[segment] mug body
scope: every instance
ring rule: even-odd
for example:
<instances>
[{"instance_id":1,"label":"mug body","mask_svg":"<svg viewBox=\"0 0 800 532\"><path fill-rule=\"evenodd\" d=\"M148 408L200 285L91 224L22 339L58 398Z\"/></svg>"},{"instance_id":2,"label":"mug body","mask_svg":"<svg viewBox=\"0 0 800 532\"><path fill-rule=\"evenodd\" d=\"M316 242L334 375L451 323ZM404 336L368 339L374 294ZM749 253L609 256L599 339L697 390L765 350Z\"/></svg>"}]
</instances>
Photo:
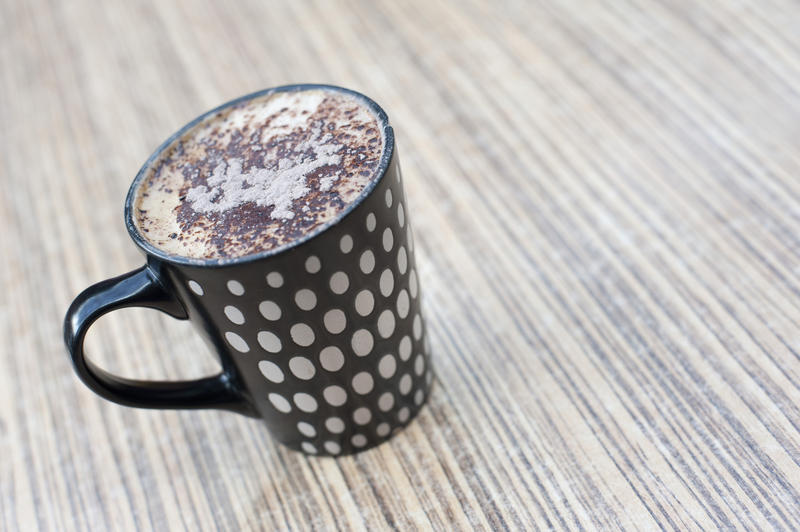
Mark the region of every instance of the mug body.
<instances>
[{"instance_id":1,"label":"mug body","mask_svg":"<svg viewBox=\"0 0 800 532\"><path fill-rule=\"evenodd\" d=\"M197 260L165 255L142 238L130 218L135 180L126 205L129 232L164 285L182 303L189 318L215 350L226 372L265 422L273 436L288 447L312 454L340 455L359 451L377 445L414 418L427 398L432 378L426 327L421 313L419 279L415 264L414 244L392 132L384 113L370 99L384 121L386 146L379 176L338 219L305 238L271 252L224 260Z\"/></svg>"}]
</instances>

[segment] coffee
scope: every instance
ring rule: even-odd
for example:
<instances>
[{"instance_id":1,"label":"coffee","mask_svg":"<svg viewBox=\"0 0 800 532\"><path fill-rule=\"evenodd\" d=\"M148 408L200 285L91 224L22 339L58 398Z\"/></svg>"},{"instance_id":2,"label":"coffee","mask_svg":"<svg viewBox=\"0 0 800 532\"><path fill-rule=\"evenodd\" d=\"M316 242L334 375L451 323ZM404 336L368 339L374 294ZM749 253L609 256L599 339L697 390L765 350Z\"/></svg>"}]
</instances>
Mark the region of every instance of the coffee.
<instances>
[{"instance_id":1,"label":"coffee","mask_svg":"<svg viewBox=\"0 0 800 532\"><path fill-rule=\"evenodd\" d=\"M147 259L140 268L86 288L71 304L64 321L64 338L75 370L87 386L105 398L124 405L149 408L224 409L263 419L274 438L295 450L314 455L345 455L375 447L402 429L417 415L430 394L433 377L408 209L395 148L394 134L383 111L365 96L337 87L301 85L271 89L242 98L200 116L156 150L137 174L125 202L126 228ZM101 315L132 305L158 309L178 319L189 319L214 349L222 371L195 381L140 382L115 376L87 361L84 345L85 334ZM143 334L163 336L158 328Z\"/></svg>"},{"instance_id":2,"label":"coffee","mask_svg":"<svg viewBox=\"0 0 800 532\"><path fill-rule=\"evenodd\" d=\"M270 93L231 106L198 123L173 142L149 166L135 193L133 219L140 234L155 247L169 254L192 258L234 258L281 247L306 236L333 220L358 198L371 181L378 177L380 161L386 146L382 122L365 100L349 93L330 89L314 88Z\"/></svg>"}]
</instances>

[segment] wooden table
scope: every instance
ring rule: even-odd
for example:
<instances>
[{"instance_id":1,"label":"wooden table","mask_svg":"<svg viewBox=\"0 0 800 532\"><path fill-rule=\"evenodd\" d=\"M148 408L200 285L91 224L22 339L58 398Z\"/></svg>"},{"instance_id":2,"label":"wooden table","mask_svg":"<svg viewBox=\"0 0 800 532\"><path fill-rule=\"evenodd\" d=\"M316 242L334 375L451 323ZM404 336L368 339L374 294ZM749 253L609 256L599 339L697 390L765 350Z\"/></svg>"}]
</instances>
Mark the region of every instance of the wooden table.
<instances>
[{"instance_id":1,"label":"wooden table","mask_svg":"<svg viewBox=\"0 0 800 532\"><path fill-rule=\"evenodd\" d=\"M628 0L601 5L575 0L542 3L421 0L414 2L73 2L4 0L0 13L0 250L2 361L0 368L0 528L5 530L220 529L627 529L794 528L800 521L800 8L789 0L722 2ZM430 403L418 419L389 443L351 458L311 458L276 445L260 422L224 412L143 411L119 407L92 394L74 376L61 340L61 318L72 297L90 283L133 269L143 261L122 226L122 203L132 176L156 146L190 118L237 95L290 82L327 82L362 90L386 107L399 140L437 377ZM110 369L136 378L192 378L215 371L215 363L187 325L142 309L106 317L91 334L89 352Z\"/></svg>"}]
</instances>

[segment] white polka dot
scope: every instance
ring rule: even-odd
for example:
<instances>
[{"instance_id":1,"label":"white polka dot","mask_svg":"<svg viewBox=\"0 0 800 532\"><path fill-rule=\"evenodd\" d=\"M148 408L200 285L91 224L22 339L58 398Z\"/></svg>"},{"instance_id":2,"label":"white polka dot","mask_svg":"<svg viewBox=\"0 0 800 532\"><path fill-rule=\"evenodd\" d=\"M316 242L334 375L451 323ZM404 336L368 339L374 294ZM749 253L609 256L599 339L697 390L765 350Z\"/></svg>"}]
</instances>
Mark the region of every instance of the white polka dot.
<instances>
[{"instance_id":1,"label":"white polka dot","mask_svg":"<svg viewBox=\"0 0 800 532\"><path fill-rule=\"evenodd\" d=\"M278 411L285 413L291 412L291 406L289 402L286 398L279 394L275 393L271 393L267 396L269 400Z\"/></svg>"},{"instance_id":2,"label":"white polka dot","mask_svg":"<svg viewBox=\"0 0 800 532\"><path fill-rule=\"evenodd\" d=\"M353 446L357 447L361 447L365 446L367 442L367 438L362 434L354 434L351 439L351 442Z\"/></svg>"},{"instance_id":3,"label":"white polka dot","mask_svg":"<svg viewBox=\"0 0 800 532\"><path fill-rule=\"evenodd\" d=\"M351 344L353 350L357 356L366 356L371 352L374 345L373 335L365 329L359 329L352 335Z\"/></svg>"},{"instance_id":4,"label":"white polka dot","mask_svg":"<svg viewBox=\"0 0 800 532\"><path fill-rule=\"evenodd\" d=\"M407 235L409 251L413 252L414 248L413 234L410 224L407 228Z\"/></svg>"},{"instance_id":5,"label":"white polka dot","mask_svg":"<svg viewBox=\"0 0 800 532\"><path fill-rule=\"evenodd\" d=\"M344 364L344 356L342 352L338 347L332 346L327 346L320 353L320 365L326 370L332 372L338 371Z\"/></svg>"},{"instance_id":6,"label":"white polka dot","mask_svg":"<svg viewBox=\"0 0 800 532\"><path fill-rule=\"evenodd\" d=\"M290 333L292 339L297 345L305 347L309 346L314 342L315 336L313 331L310 326L304 323L298 323L291 326Z\"/></svg>"},{"instance_id":7,"label":"white polka dot","mask_svg":"<svg viewBox=\"0 0 800 532\"><path fill-rule=\"evenodd\" d=\"M391 207L393 198L392 197L392 193L391 189L387 189L385 195L385 199L386 205L387 207Z\"/></svg>"},{"instance_id":8,"label":"white polka dot","mask_svg":"<svg viewBox=\"0 0 800 532\"><path fill-rule=\"evenodd\" d=\"M346 317L344 313L341 309L333 309L326 312L323 318L324 326L331 334L340 334L346 327Z\"/></svg>"},{"instance_id":9,"label":"white polka dot","mask_svg":"<svg viewBox=\"0 0 800 532\"><path fill-rule=\"evenodd\" d=\"M310 454L317 454L317 450L315 446L312 443L308 442L302 442L301 445L302 450Z\"/></svg>"},{"instance_id":10,"label":"white polka dot","mask_svg":"<svg viewBox=\"0 0 800 532\"><path fill-rule=\"evenodd\" d=\"M297 425L298 431L304 436L312 438L316 436L316 430L313 425L303 421L299 421Z\"/></svg>"},{"instance_id":11,"label":"white polka dot","mask_svg":"<svg viewBox=\"0 0 800 532\"><path fill-rule=\"evenodd\" d=\"M391 270L387 268L382 273L380 277L379 284L381 293L384 297L388 297L392 293L394 286L394 278L393 274Z\"/></svg>"},{"instance_id":12,"label":"white polka dot","mask_svg":"<svg viewBox=\"0 0 800 532\"><path fill-rule=\"evenodd\" d=\"M389 338L393 334L395 327L395 318L393 312L390 310L384 310L380 315L378 319L378 331L381 337L385 338Z\"/></svg>"},{"instance_id":13,"label":"white polka dot","mask_svg":"<svg viewBox=\"0 0 800 532\"><path fill-rule=\"evenodd\" d=\"M402 395L406 395L410 392L412 384L412 377L408 374L404 374L401 378L399 382L398 389Z\"/></svg>"},{"instance_id":14,"label":"white polka dot","mask_svg":"<svg viewBox=\"0 0 800 532\"><path fill-rule=\"evenodd\" d=\"M352 386L355 392L361 395L367 394L373 389L374 385L373 377L367 372L360 372L353 377L352 382Z\"/></svg>"},{"instance_id":15,"label":"white polka dot","mask_svg":"<svg viewBox=\"0 0 800 532\"><path fill-rule=\"evenodd\" d=\"M260 371L266 379L274 383L279 383L283 382L285 377L283 372L278 365L270 361L263 360L259 362L258 367Z\"/></svg>"},{"instance_id":16,"label":"white polka dot","mask_svg":"<svg viewBox=\"0 0 800 532\"><path fill-rule=\"evenodd\" d=\"M386 392L380 396L378 402L378 406L380 410L385 412L390 410L394 405L394 401L395 403L394 397L390 392Z\"/></svg>"},{"instance_id":17,"label":"white polka dot","mask_svg":"<svg viewBox=\"0 0 800 532\"><path fill-rule=\"evenodd\" d=\"M297 356L289 360L289 369L298 379L305 380L312 379L316 371L312 362L308 358Z\"/></svg>"},{"instance_id":18,"label":"white polka dot","mask_svg":"<svg viewBox=\"0 0 800 532\"><path fill-rule=\"evenodd\" d=\"M346 401L347 397L346 391L341 387L336 385L332 385L327 387L323 390L323 397L330 405L335 406L339 406L343 405Z\"/></svg>"},{"instance_id":19,"label":"white polka dot","mask_svg":"<svg viewBox=\"0 0 800 532\"><path fill-rule=\"evenodd\" d=\"M204 291L200 284L193 280L189 280L191 281L188 281L188 285L191 291L200 296L204 295Z\"/></svg>"},{"instance_id":20,"label":"white polka dot","mask_svg":"<svg viewBox=\"0 0 800 532\"><path fill-rule=\"evenodd\" d=\"M356 409L353 413L353 419L356 424L360 425L364 425L368 423L372 419L372 415L369 409L365 407L361 407Z\"/></svg>"},{"instance_id":21,"label":"white polka dot","mask_svg":"<svg viewBox=\"0 0 800 532\"><path fill-rule=\"evenodd\" d=\"M333 274L330 279L330 287L332 291L336 294L342 294L348 290L349 284L349 279L346 273L340 271Z\"/></svg>"},{"instance_id":22,"label":"white polka dot","mask_svg":"<svg viewBox=\"0 0 800 532\"><path fill-rule=\"evenodd\" d=\"M340 418L336 417L329 417L325 422L325 426L329 432L336 434L342 433L345 429L344 421Z\"/></svg>"},{"instance_id":23,"label":"white polka dot","mask_svg":"<svg viewBox=\"0 0 800 532\"><path fill-rule=\"evenodd\" d=\"M275 321L281 318L282 313L280 308L275 302L267 300L268 301L262 301L259 305L259 310L262 315L265 318L271 321Z\"/></svg>"},{"instance_id":24,"label":"white polka dot","mask_svg":"<svg viewBox=\"0 0 800 532\"><path fill-rule=\"evenodd\" d=\"M431 371L428 371L425 377L426 383L429 387L431 385L433 374Z\"/></svg>"},{"instance_id":25,"label":"white polka dot","mask_svg":"<svg viewBox=\"0 0 800 532\"><path fill-rule=\"evenodd\" d=\"M307 259L305 263L305 268L307 272L313 274L319 272L321 268L321 263L319 258L314 255L310 255Z\"/></svg>"},{"instance_id":26,"label":"white polka dot","mask_svg":"<svg viewBox=\"0 0 800 532\"><path fill-rule=\"evenodd\" d=\"M260 331L257 336L258 342L264 350L273 353L278 353L282 347L280 339L273 333L268 331Z\"/></svg>"},{"instance_id":27,"label":"white polka dot","mask_svg":"<svg viewBox=\"0 0 800 532\"><path fill-rule=\"evenodd\" d=\"M295 297L295 302L300 309L308 311L313 309L317 303L317 299L315 294L312 290L308 289L301 289L296 292Z\"/></svg>"},{"instance_id":28,"label":"white polka dot","mask_svg":"<svg viewBox=\"0 0 800 532\"><path fill-rule=\"evenodd\" d=\"M414 366L414 370L416 375L420 376L424 373L425 362L423 354L418 354L415 360Z\"/></svg>"},{"instance_id":29,"label":"white polka dot","mask_svg":"<svg viewBox=\"0 0 800 532\"><path fill-rule=\"evenodd\" d=\"M383 437L387 436L390 432L391 428L389 424L384 422L384 423L379 424L376 428L376 432L378 436Z\"/></svg>"},{"instance_id":30,"label":"white polka dot","mask_svg":"<svg viewBox=\"0 0 800 532\"><path fill-rule=\"evenodd\" d=\"M311 413L316 411L318 407L316 399L312 395L305 393L302 392L294 394L293 399L297 407L302 411L307 413Z\"/></svg>"},{"instance_id":31,"label":"white polka dot","mask_svg":"<svg viewBox=\"0 0 800 532\"><path fill-rule=\"evenodd\" d=\"M421 338L422 330L422 323L419 313L414 317L413 324L413 335L416 340L418 340Z\"/></svg>"},{"instance_id":32,"label":"white polka dot","mask_svg":"<svg viewBox=\"0 0 800 532\"><path fill-rule=\"evenodd\" d=\"M359 262L359 266L363 273L368 274L372 272L374 268L375 264L375 258L373 252L370 250L366 250L361 254Z\"/></svg>"},{"instance_id":33,"label":"white polka dot","mask_svg":"<svg viewBox=\"0 0 800 532\"><path fill-rule=\"evenodd\" d=\"M230 293L237 296L240 296L244 294L245 290L243 286L239 281L233 280L229 280L227 283L227 287Z\"/></svg>"},{"instance_id":34,"label":"white polka dot","mask_svg":"<svg viewBox=\"0 0 800 532\"><path fill-rule=\"evenodd\" d=\"M397 261L398 266L398 270L401 275L404 275L406 272L408 264L407 263L407 254L404 246L401 246L398 252Z\"/></svg>"},{"instance_id":35,"label":"white polka dot","mask_svg":"<svg viewBox=\"0 0 800 532\"><path fill-rule=\"evenodd\" d=\"M421 405L424 399L424 393L422 389L418 389L415 394L414 397L414 402L417 406Z\"/></svg>"},{"instance_id":36,"label":"white polka dot","mask_svg":"<svg viewBox=\"0 0 800 532\"><path fill-rule=\"evenodd\" d=\"M237 334L233 332L226 332L225 337L229 344L235 349L240 352L245 353L249 352L249 346L242 337Z\"/></svg>"},{"instance_id":37,"label":"white polka dot","mask_svg":"<svg viewBox=\"0 0 800 532\"><path fill-rule=\"evenodd\" d=\"M266 276L266 280L268 285L273 288L278 288L282 286L284 282L283 276L279 272L273 271Z\"/></svg>"},{"instance_id":38,"label":"white polka dot","mask_svg":"<svg viewBox=\"0 0 800 532\"><path fill-rule=\"evenodd\" d=\"M340 240L340 250L346 254L353 250L353 238L349 235L344 235Z\"/></svg>"},{"instance_id":39,"label":"white polka dot","mask_svg":"<svg viewBox=\"0 0 800 532\"><path fill-rule=\"evenodd\" d=\"M372 293L368 290L364 289L358 293L355 299L355 307L358 314L362 316L367 316L373 311L374 307L374 297Z\"/></svg>"},{"instance_id":40,"label":"white polka dot","mask_svg":"<svg viewBox=\"0 0 800 532\"><path fill-rule=\"evenodd\" d=\"M386 252L388 252L392 249L394 242L393 234L390 228L386 228L383 233L382 240L383 247Z\"/></svg>"},{"instance_id":41,"label":"white polka dot","mask_svg":"<svg viewBox=\"0 0 800 532\"><path fill-rule=\"evenodd\" d=\"M406 361L410 358L412 349L412 345L411 340L409 336L404 336L402 340L400 341L399 346L399 355L402 360Z\"/></svg>"},{"instance_id":42,"label":"white polka dot","mask_svg":"<svg viewBox=\"0 0 800 532\"><path fill-rule=\"evenodd\" d=\"M398 296L396 305L398 314L401 319L406 318L409 312L410 306L410 302L409 298L408 293L405 289L402 289Z\"/></svg>"},{"instance_id":43,"label":"white polka dot","mask_svg":"<svg viewBox=\"0 0 800 532\"><path fill-rule=\"evenodd\" d=\"M366 227L369 232L371 232L375 230L376 226L376 218L374 214L373 213L369 213L366 218Z\"/></svg>"},{"instance_id":44,"label":"white polka dot","mask_svg":"<svg viewBox=\"0 0 800 532\"><path fill-rule=\"evenodd\" d=\"M405 216L404 209L402 204L401 202L398 206L397 213L399 225L401 228L404 227L405 221Z\"/></svg>"},{"instance_id":45,"label":"white polka dot","mask_svg":"<svg viewBox=\"0 0 800 532\"><path fill-rule=\"evenodd\" d=\"M408 419L410 414L409 408L405 407L401 408L397 415L398 419L401 423L405 423Z\"/></svg>"},{"instance_id":46,"label":"white polka dot","mask_svg":"<svg viewBox=\"0 0 800 532\"><path fill-rule=\"evenodd\" d=\"M239 325L243 324L245 322L245 318L240 310L234 306L228 305L224 308L224 312L227 318L233 323Z\"/></svg>"},{"instance_id":47,"label":"white polka dot","mask_svg":"<svg viewBox=\"0 0 800 532\"><path fill-rule=\"evenodd\" d=\"M412 298L417 298L418 289L417 278L415 269L412 268L409 278L409 288Z\"/></svg>"},{"instance_id":48,"label":"white polka dot","mask_svg":"<svg viewBox=\"0 0 800 532\"><path fill-rule=\"evenodd\" d=\"M381 359L379 363L378 368L379 373L384 379L388 379L392 377L395 373L397 364L395 357L391 354L385 354Z\"/></svg>"},{"instance_id":49,"label":"white polka dot","mask_svg":"<svg viewBox=\"0 0 800 532\"><path fill-rule=\"evenodd\" d=\"M341 448L339 444L333 441L324 441L324 447L327 452L333 455L337 455L341 452Z\"/></svg>"}]
</instances>

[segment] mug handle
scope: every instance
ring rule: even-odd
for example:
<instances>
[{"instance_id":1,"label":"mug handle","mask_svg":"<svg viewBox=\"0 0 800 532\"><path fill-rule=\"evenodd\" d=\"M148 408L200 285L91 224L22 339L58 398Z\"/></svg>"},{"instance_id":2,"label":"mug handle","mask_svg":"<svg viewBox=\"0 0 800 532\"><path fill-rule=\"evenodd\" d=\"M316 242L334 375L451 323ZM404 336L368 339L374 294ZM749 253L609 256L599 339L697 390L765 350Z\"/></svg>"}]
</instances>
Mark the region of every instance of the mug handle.
<instances>
[{"instance_id":1,"label":"mug handle","mask_svg":"<svg viewBox=\"0 0 800 532\"><path fill-rule=\"evenodd\" d=\"M106 280L89 287L76 297L68 309L64 324L64 339L75 369L82 381L93 391L106 399L126 406L161 409L189 409L212 408L229 410L256 418L256 412L230 374L225 371L213 376L190 381L139 381L116 376L100 368L86 358L83 346L86 333L95 320L108 312L121 308L136 306L158 309L177 319L186 320L188 316L182 304L164 288L151 268L146 265L115 278Z\"/></svg>"}]
</instances>

